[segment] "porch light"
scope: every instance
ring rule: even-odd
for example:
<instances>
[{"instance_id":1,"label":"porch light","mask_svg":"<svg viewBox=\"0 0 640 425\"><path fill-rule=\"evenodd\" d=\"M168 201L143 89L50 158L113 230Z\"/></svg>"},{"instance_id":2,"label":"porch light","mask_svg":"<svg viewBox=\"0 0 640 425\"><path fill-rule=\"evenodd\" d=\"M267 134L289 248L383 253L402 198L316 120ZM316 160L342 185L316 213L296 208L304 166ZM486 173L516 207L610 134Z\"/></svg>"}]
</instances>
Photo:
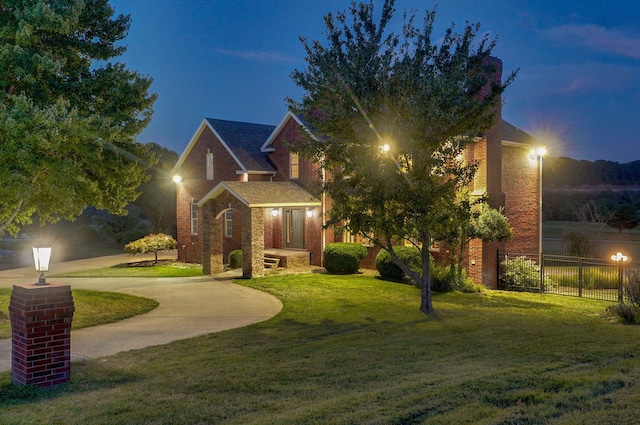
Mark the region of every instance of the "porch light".
<instances>
[{"instance_id":1,"label":"porch light","mask_svg":"<svg viewBox=\"0 0 640 425\"><path fill-rule=\"evenodd\" d=\"M177 184L178 184L182 182L182 177L178 175L174 175L172 178L173 182Z\"/></svg>"},{"instance_id":2,"label":"porch light","mask_svg":"<svg viewBox=\"0 0 640 425\"><path fill-rule=\"evenodd\" d=\"M306 217L309 218L313 218L313 210L311 209L307 209L306 213Z\"/></svg>"},{"instance_id":3,"label":"porch light","mask_svg":"<svg viewBox=\"0 0 640 425\"><path fill-rule=\"evenodd\" d=\"M45 279L44 272L48 271L51 255L52 247L33 247L33 251L34 263L36 272L41 272L38 282L35 284L40 285L46 285L48 284Z\"/></svg>"},{"instance_id":4,"label":"porch light","mask_svg":"<svg viewBox=\"0 0 640 425\"><path fill-rule=\"evenodd\" d=\"M277 217L278 215L278 209L272 209L271 212L272 217Z\"/></svg>"}]
</instances>

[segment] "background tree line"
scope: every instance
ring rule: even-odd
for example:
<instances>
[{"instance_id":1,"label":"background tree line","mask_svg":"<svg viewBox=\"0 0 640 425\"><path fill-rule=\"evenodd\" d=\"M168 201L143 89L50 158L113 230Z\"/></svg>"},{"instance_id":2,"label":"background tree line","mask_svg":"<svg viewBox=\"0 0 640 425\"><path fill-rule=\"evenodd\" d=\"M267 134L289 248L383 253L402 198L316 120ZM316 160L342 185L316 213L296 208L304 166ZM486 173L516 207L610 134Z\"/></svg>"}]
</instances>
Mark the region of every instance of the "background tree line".
<instances>
[{"instance_id":1,"label":"background tree line","mask_svg":"<svg viewBox=\"0 0 640 425\"><path fill-rule=\"evenodd\" d=\"M617 162L601 160L594 161L580 160L565 157L551 158L544 160L543 180L544 202L543 212L545 220L556 221L583 221L579 212L587 205L598 210L610 225L619 229L636 227L633 222L635 217L636 225L640 206L640 160L622 164ZM624 225L620 224L621 216L625 216Z\"/></svg>"}]
</instances>

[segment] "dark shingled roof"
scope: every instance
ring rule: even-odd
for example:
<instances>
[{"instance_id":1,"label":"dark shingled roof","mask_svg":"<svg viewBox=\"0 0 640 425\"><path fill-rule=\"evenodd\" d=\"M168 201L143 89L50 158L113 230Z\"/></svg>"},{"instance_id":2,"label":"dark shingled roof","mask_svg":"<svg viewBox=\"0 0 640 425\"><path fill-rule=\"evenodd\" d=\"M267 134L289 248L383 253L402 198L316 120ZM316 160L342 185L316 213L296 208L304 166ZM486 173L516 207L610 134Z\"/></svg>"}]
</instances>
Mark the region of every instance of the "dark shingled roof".
<instances>
[{"instance_id":1,"label":"dark shingled roof","mask_svg":"<svg viewBox=\"0 0 640 425\"><path fill-rule=\"evenodd\" d=\"M539 141L532 136L506 121L502 119L501 128L501 140L506 141L520 143L524 143L534 145L538 145Z\"/></svg>"},{"instance_id":2,"label":"dark shingled roof","mask_svg":"<svg viewBox=\"0 0 640 425\"><path fill-rule=\"evenodd\" d=\"M250 207L290 207L321 206L321 201L316 198L304 189L295 183L291 182L253 182L223 181L218 184L199 201L198 205L203 205L211 199L215 199L226 190L246 205Z\"/></svg>"},{"instance_id":3,"label":"dark shingled roof","mask_svg":"<svg viewBox=\"0 0 640 425\"><path fill-rule=\"evenodd\" d=\"M261 147L271 134L276 126L223 120L207 118L207 122L211 125L235 155L244 167L249 171L259 171L276 172L273 166L268 160L267 155L261 152Z\"/></svg>"}]
</instances>

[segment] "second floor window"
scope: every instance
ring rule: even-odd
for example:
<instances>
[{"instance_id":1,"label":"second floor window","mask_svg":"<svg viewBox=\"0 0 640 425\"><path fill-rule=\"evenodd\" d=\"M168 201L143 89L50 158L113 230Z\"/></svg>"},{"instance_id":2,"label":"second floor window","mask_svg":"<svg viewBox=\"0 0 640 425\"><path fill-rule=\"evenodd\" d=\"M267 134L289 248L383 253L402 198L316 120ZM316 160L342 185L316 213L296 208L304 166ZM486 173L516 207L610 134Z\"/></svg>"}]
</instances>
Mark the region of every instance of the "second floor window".
<instances>
[{"instance_id":1,"label":"second floor window","mask_svg":"<svg viewBox=\"0 0 640 425\"><path fill-rule=\"evenodd\" d=\"M213 153L209 152L206 155L206 180L214 180L214 170Z\"/></svg>"},{"instance_id":2,"label":"second floor window","mask_svg":"<svg viewBox=\"0 0 640 425\"><path fill-rule=\"evenodd\" d=\"M298 179L299 177L299 155L296 153L291 152L293 153L290 153L290 179Z\"/></svg>"}]
</instances>

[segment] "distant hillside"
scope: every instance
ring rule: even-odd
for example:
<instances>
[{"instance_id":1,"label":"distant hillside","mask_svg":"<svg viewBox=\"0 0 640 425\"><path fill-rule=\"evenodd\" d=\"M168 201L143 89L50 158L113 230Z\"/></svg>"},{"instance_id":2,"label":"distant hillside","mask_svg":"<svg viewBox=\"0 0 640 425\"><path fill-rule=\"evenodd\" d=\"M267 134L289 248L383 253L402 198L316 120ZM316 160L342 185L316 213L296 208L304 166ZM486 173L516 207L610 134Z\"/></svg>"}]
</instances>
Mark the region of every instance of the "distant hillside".
<instances>
[{"instance_id":1,"label":"distant hillside","mask_svg":"<svg viewBox=\"0 0 640 425\"><path fill-rule=\"evenodd\" d=\"M601 160L594 161L578 160L566 157L550 157L543 160L543 185L544 189L589 186L640 186L640 160L637 160L623 164L616 162Z\"/></svg>"},{"instance_id":2,"label":"distant hillside","mask_svg":"<svg viewBox=\"0 0 640 425\"><path fill-rule=\"evenodd\" d=\"M565 157L553 158L545 158L543 165L543 215L545 220L560 221L576 221L575 211L586 203L594 203L603 211L614 211L623 205L631 205L640 212L640 160L622 164L616 162L600 160L596 161L577 160Z\"/></svg>"}]
</instances>

